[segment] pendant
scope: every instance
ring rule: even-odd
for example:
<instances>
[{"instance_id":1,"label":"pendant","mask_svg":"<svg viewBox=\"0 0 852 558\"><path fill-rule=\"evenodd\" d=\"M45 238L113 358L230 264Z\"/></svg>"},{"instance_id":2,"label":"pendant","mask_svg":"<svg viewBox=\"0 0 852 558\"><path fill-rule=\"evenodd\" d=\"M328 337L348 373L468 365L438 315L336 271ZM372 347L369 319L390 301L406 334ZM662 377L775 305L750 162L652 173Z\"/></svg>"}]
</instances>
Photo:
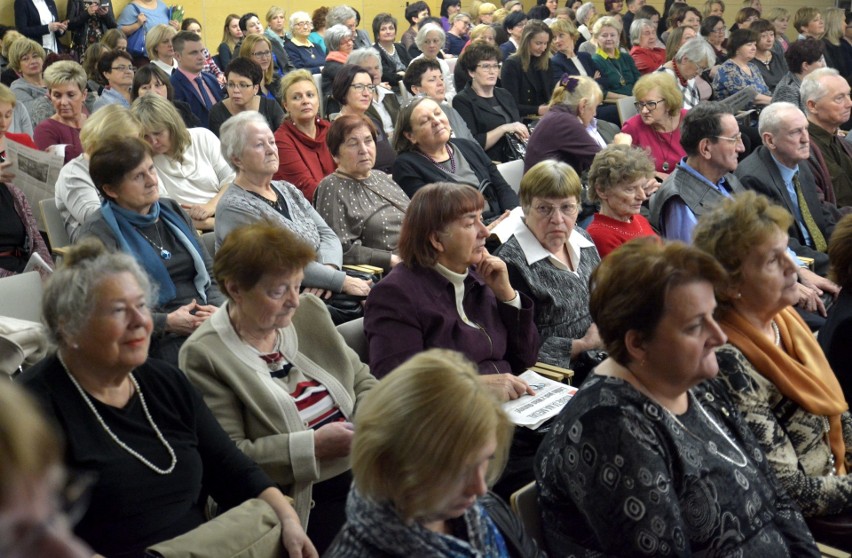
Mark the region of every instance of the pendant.
<instances>
[{"instance_id":1,"label":"pendant","mask_svg":"<svg viewBox=\"0 0 852 558\"><path fill-rule=\"evenodd\" d=\"M625 78L622 77L620 80L621 87L626 85L626 81Z\"/></svg>"},{"instance_id":2,"label":"pendant","mask_svg":"<svg viewBox=\"0 0 852 558\"><path fill-rule=\"evenodd\" d=\"M170 260L172 257L172 253L168 250L164 248L163 247L160 251L160 257L164 260Z\"/></svg>"},{"instance_id":3,"label":"pendant","mask_svg":"<svg viewBox=\"0 0 852 558\"><path fill-rule=\"evenodd\" d=\"M670 167L668 162L667 161L663 163L662 168L663 172L668 172Z\"/></svg>"},{"instance_id":4,"label":"pendant","mask_svg":"<svg viewBox=\"0 0 852 558\"><path fill-rule=\"evenodd\" d=\"M317 58L316 57L316 56L313 52L311 55L312 60L313 59Z\"/></svg>"}]
</instances>

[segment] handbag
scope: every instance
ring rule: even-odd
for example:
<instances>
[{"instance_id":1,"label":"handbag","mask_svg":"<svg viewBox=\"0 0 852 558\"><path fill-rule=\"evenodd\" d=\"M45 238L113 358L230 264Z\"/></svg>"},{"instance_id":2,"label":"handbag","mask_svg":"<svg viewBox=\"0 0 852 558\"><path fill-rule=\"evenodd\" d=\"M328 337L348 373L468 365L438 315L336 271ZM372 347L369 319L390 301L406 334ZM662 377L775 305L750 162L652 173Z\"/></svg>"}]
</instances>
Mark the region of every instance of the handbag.
<instances>
[{"instance_id":1,"label":"handbag","mask_svg":"<svg viewBox=\"0 0 852 558\"><path fill-rule=\"evenodd\" d=\"M146 551L146 558L279 558L287 554L283 546L280 523L273 509L261 499L251 499L236 507L182 535L149 547Z\"/></svg>"},{"instance_id":2,"label":"handbag","mask_svg":"<svg viewBox=\"0 0 852 558\"><path fill-rule=\"evenodd\" d=\"M525 158L527 149L527 143L519 139L514 134L508 133L505 135L504 158L506 162Z\"/></svg>"},{"instance_id":3,"label":"handbag","mask_svg":"<svg viewBox=\"0 0 852 558\"><path fill-rule=\"evenodd\" d=\"M134 57L147 57L146 43L147 27L147 21L139 29L127 37L127 51ZM135 11L137 16L141 14L141 11L139 7L132 3L130 5Z\"/></svg>"},{"instance_id":4,"label":"handbag","mask_svg":"<svg viewBox=\"0 0 852 558\"><path fill-rule=\"evenodd\" d=\"M329 298L324 300L333 322L335 326L363 317L363 301L367 298L362 296L351 295L344 293L335 293ZM349 276L371 281L375 285L380 279L380 275L376 274L371 274L350 269L342 270Z\"/></svg>"}]
</instances>

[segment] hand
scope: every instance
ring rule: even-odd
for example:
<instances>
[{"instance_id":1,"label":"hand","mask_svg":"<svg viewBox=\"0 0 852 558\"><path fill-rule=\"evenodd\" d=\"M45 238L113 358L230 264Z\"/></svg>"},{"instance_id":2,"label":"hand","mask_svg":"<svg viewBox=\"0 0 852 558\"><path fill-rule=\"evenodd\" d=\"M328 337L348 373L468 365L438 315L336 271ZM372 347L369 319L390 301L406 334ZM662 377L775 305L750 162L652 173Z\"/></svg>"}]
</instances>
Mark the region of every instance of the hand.
<instances>
[{"instance_id":1,"label":"hand","mask_svg":"<svg viewBox=\"0 0 852 558\"><path fill-rule=\"evenodd\" d=\"M180 22L179 22L175 20L170 20L168 24L169 26L173 27L176 31L180 31Z\"/></svg>"},{"instance_id":2,"label":"hand","mask_svg":"<svg viewBox=\"0 0 852 558\"><path fill-rule=\"evenodd\" d=\"M632 145L632 135L625 133L618 133L614 136L612 144L617 145L625 145L629 146Z\"/></svg>"},{"instance_id":3,"label":"hand","mask_svg":"<svg viewBox=\"0 0 852 558\"><path fill-rule=\"evenodd\" d=\"M226 85L227 79L223 72L222 73L218 75L217 80L220 86L223 87Z\"/></svg>"},{"instance_id":4,"label":"hand","mask_svg":"<svg viewBox=\"0 0 852 558\"><path fill-rule=\"evenodd\" d=\"M476 265L476 269L486 284L494 293L499 302L506 302L514 298L516 294L509 281L507 266L503 260L486 252L482 260Z\"/></svg>"},{"instance_id":5,"label":"hand","mask_svg":"<svg viewBox=\"0 0 852 558\"><path fill-rule=\"evenodd\" d=\"M5 183L10 183L15 177L15 173L10 170L12 163L11 161L7 161L0 164L0 182Z\"/></svg>"},{"instance_id":6,"label":"hand","mask_svg":"<svg viewBox=\"0 0 852 558\"><path fill-rule=\"evenodd\" d=\"M315 456L317 460L321 460L329 458L339 458L349 456L351 449L351 445L354 434L354 427L352 423L348 422L334 422L322 426L314 432L314 438Z\"/></svg>"},{"instance_id":7,"label":"hand","mask_svg":"<svg viewBox=\"0 0 852 558\"><path fill-rule=\"evenodd\" d=\"M329 299L333 295L332 291L324 289L318 288L313 288L309 287L302 290L303 293L312 294L322 299Z\"/></svg>"},{"instance_id":8,"label":"hand","mask_svg":"<svg viewBox=\"0 0 852 558\"><path fill-rule=\"evenodd\" d=\"M204 204L181 204L181 207L187 211L192 219L198 221L203 221L206 219L215 215L215 207L211 208Z\"/></svg>"},{"instance_id":9,"label":"hand","mask_svg":"<svg viewBox=\"0 0 852 558\"><path fill-rule=\"evenodd\" d=\"M206 319L206 317L197 317L191 313L198 308L204 308L197 305L196 300L193 299L191 303L180 307L167 315L166 331L188 336L194 332L196 328L202 324Z\"/></svg>"},{"instance_id":10,"label":"hand","mask_svg":"<svg viewBox=\"0 0 852 558\"><path fill-rule=\"evenodd\" d=\"M504 125L505 133L515 135L519 139L523 141L528 141L530 134L529 130L523 123L511 123Z\"/></svg>"},{"instance_id":11,"label":"hand","mask_svg":"<svg viewBox=\"0 0 852 558\"><path fill-rule=\"evenodd\" d=\"M289 558L320 558L318 553L302 527L296 519L289 519L281 522L281 534L283 545Z\"/></svg>"},{"instance_id":12,"label":"hand","mask_svg":"<svg viewBox=\"0 0 852 558\"><path fill-rule=\"evenodd\" d=\"M516 399L525 394L535 395L535 393L529 385L523 380L510 374L488 374L479 376L480 381L484 383L486 388L496 395L499 401L503 402Z\"/></svg>"},{"instance_id":13,"label":"hand","mask_svg":"<svg viewBox=\"0 0 852 558\"><path fill-rule=\"evenodd\" d=\"M218 307L211 305L196 305L194 316L201 319L205 321L215 313L218 309Z\"/></svg>"},{"instance_id":14,"label":"hand","mask_svg":"<svg viewBox=\"0 0 852 558\"><path fill-rule=\"evenodd\" d=\"M660 172L655 172L654 176L658 178L661 181L665 181L666 177L667 179L669 175L668 173Z\"/></svg>"},{"instance_id":15,"label":"hand","mask_svg":"<svg viewBox=\"0 0 852 558\"><path fill-rule=\"evenodd\" d=\"M814 313L818 312L821 316L826 317L827 313L824 305L817 290L799 283L797 285L799 292L799 300L796 306L808 312Z\"/></svg>"},{"instance_id":16,"label":"hand","mask_svg":"<svg viewBox=\"0 0 852 558\"><path fill-rule=\"evenodd\" d=\"M105 6L99 6L97 10L97 14L101 16L105 16L109 13L109 8Z\"/></svg>"},{"instance_id":17,"label":"hand","mask_svg":"<svg viewBox=\"0 0 852 558\"><path fill-rule=\"evenodd\" d=\"M539 105L537 113L540 117L541 116L545 115L548 111L550 106L546 105Z\"/></svg>"},{"instance_id":18,"label":"hand","mask_svg":"<svg viewBox=\"0 0 852 558\"><path fill-rule=\"evenodd\" d=\"M347 276L344 280L342 292L354 296L367 296L369 293L372 285L372 281L360 279L356 277Z\"/></svg>"},{"instance_id":19,"label":"hand","mask_svg":"<svg viewBox=\"0 0 852 558\"><path fill-rule=\"evenodd\" d=\"M147 20L147 16L143 13L140 12L137 16L136 22L143 26L146 24Z\"/></svg>"},{"instance_id":20,"label":"hand","mask_svg":"<svg viewBox=\"0 0 852 558\"><path fill-rule=\"evenodd\" d=\"M507 218L511 214L510 210L505 210L499 217L487 225L487 230L491 231L500 223Z\"/></svg>"},{"instance_id":21,"label":"hand","mask_svg":"<svg viewBox=\"0 0 852 558\"><path fill-rule=\"evenodd\" d=\"M98 4L91 4L87 5L86 10L87 14L91 16L96 15L100 10L100 8Z\"/></svg>"},{"instance_id":22,"label":"hand","mask_svg":"<svg viewBox=\"0 0 852 558\"><path fill-rule=\"evenodd\" d=\"M836 299L840 292L840 286L828 279L821 276L806 268L799 268L798 273L801 283L817 291L818 295L821 296L826 292L830 293Z\"/></svg>"},{"instance_id":23,"label":"hand","mask_svg":"<svg viewBox=\"0 0 852 558\"><path fill-rule=\"evenodd\" d=\"M54 21L47 24L49 32L53 33L58 31L62 29L62 24L63 23Z\"/></svg>"},{"instance_id":24,"label":"hand","mask_svg":"<svg viewBox=\"0 0 852 558\"><path fill-rule=\"evenodd\" d=\"M595 80L599 80L601 78L601 74L599 70L596 70L593 76L594 81Z\"/></svg>"},{"instance_id":25,"label":"hand","mask_svg":"<svg viewBox=\"0 0 852 558\"><path fill-rule=\"evenodd\" d=\"M660 187L661 183L654 177L651 177L643 187L644 190L647 197L649 197L657 191Z\"/></svg>"},{"instance_id":26,"label":"hand","mask_svg":"<svg viewBox=\"0 0 852 558\"><path fill-rule=\"evenodd\" d=\"M401 258L397 255L395 254L391 254L390 263L390 267L394 267L402 262Z\"/></svg>"}]
</instances>

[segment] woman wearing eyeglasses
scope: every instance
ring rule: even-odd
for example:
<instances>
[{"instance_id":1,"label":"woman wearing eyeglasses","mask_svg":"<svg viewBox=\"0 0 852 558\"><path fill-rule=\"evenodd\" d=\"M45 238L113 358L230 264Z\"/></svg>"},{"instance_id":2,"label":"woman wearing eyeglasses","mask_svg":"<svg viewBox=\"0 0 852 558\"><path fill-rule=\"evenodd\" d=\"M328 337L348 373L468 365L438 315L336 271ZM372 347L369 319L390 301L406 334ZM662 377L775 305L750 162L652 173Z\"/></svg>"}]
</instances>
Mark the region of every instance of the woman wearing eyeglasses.
<instances>
[{"instance_id":1,"label":"woman wearing eyeglasses","mask_svg":"<svg viewBox=\"0 0 852 558\"><path fill-rule=\"evenodd\" d=\"M272 45L268 38L262 35L254 34L250 34L245 37L241 45L239 57L246 58L259 66L262 72L263 78L259 84L259 90L258 94L280 104L279 91L281 77L275 67L273 62Z\"/></svg>"},{"instance_id":2,"label":"woman wearing eyeglasses","mask_svg":"<svg viewBox=\"0 0 852 558\"><path fill-rule=\"evenodd\" d=\"M298 11L291 15L289 21L292 38L284 43L284 47L293 65L298 69L306 69L313 74L320 73L326 61L326 55L323 50L308 39L314 27L308 12Z\"/></svg>"},{"instance_id":3,"label":"woman wearing eyeglasses","mask_svg":"<svg viewBox=\"0 0 852 558\"><path fill-rule=\"evenodd\" d=\"M98 61L97 69L107 83L93 107L93 112L110 104L118 104L129 108L131 100L131 90L133 83L135 68L133 64L132 57L127 51L111 50L103 54Z\"/></svg>"},{"instance_id":4,"label":"woman wearing eyeglasses","mask_svg":"<svg viewBox=\"0 0 852 558\"><path fill-rule=\"evenodd\" d=\"M263 75L259 65L247 58L237 57L230 62L225 71L228 97L213 106L210 112L209 123L210 129L218 138L220 126L229 118L243 111L258 111L268 120L271 129L278 129L284 118L284 113L280 105L275 101L267 97L258 95Z\"/></svg>"},{"instance_id":5,"label":"woman wearing eyeglasses","mask_svg":"<svg viewBox=\"0 0 852 558\"><path fill-rule=\"evenodd\" d=\"M727 59L727 52L725 48L726 37L725 37L727 29L724 19L722 17L711 15L703 20L700 29L700 34L712 47L718 63L720 64Z\"/></svg>"}]
</instances>

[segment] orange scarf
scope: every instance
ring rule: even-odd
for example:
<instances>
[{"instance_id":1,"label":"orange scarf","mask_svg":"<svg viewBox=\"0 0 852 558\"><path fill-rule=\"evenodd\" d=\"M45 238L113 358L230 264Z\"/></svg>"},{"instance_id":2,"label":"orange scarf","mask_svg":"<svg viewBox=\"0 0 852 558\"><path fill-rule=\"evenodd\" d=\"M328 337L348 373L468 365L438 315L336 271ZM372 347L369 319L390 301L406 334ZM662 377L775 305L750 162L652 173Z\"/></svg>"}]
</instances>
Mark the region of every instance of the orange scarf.
<instances>
[{"instance_id":1,"label":"orange scarf","mask_svg":"<svg viewBox=\"0 0 852 558\"><path fill-rule=\"evenodd\" d=\"M845 448L840 415L849 409L838 381L818 343L803 320L792 308L788 307L777 314L774 319L778 327L783 345L787 351L777 346L735 310L727 312L719 322L730 342L740 350L758 372L773 383L784 396L795 402L808 412L829 418L829 443L834 456L837 475L846 474L845 459Z\"/></svg>"}]
</instances>

